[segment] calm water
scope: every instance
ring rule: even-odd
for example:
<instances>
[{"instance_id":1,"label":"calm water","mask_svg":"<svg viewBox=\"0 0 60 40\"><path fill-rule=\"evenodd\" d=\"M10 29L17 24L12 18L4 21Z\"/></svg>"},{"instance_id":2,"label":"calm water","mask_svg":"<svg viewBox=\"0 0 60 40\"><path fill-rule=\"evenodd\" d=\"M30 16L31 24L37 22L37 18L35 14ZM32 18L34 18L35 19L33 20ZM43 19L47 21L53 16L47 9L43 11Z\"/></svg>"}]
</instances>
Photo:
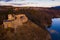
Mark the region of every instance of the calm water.
<instances>
[{"instance_id":1,"label":"calm water","mask_svg":"<svg viewBox=\"0 0 60 40\"><path fill-rule=\"evenodd\" d=\"M53 20L52 18L52 23L51 28L47 29L50 31L52 38L52 40L60 40L60 18L54 18Z\"/></svg>"}]
</instances>

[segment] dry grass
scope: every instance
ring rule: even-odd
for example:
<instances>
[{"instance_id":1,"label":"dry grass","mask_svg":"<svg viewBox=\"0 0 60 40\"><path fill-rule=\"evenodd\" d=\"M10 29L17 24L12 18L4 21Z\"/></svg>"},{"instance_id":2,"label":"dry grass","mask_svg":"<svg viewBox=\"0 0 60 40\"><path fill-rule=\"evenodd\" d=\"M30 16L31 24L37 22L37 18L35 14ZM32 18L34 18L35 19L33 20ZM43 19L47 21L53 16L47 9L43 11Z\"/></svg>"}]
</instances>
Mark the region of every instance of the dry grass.
<instances>
[{"instance_id":1,"label":"dry grass","mask_svg":"<svg viewBox=\"0 0 60 40\"><path fill-rule=\"evenodd\" d=\"M50 40L49 36L50 38L50 34L48 33L49 32L41 28L35 24L31 22L28 22L26 23L22 26L19 26L15 29L17 30L10 28L9 27L10 30L5 29L1 31L4 31L2 33L5 34L1 37L0 38L1 40L5 39L3 40ZM1 34L1 35L2 35L3 34ZM48 37L47 38L47 36L48 36Z\"/></svg>"}]
</instances>

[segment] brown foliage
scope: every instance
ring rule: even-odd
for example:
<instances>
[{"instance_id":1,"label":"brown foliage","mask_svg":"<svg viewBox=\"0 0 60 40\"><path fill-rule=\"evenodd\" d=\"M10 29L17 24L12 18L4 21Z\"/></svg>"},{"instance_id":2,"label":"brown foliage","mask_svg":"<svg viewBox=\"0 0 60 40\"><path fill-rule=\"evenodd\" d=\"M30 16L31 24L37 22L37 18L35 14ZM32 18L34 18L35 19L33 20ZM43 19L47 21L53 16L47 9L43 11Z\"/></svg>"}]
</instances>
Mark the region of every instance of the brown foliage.
<instances>
[{"instance_id":1,"label":"brown foliage","mask_svg":"<svg viewBox=\"0 0 60 40\"><path fill-rule=\"evenodd\" d=\"M4 32L2 32L4 35L2 36L2 38L0 37L3 40L4 39L4 40L51 40L51 38L49 32L47 30L45 30L39 27L39 26L33 23L31 21L29 21L22 26L19 26L16 28L16 30L14 29L14 30L12 30L12 28L9 28L9 30L6 29L4 29ZM12 32L12 31L14 31ZM12 31L11 30L12 30Z\"/></svg>"}]
</instances>

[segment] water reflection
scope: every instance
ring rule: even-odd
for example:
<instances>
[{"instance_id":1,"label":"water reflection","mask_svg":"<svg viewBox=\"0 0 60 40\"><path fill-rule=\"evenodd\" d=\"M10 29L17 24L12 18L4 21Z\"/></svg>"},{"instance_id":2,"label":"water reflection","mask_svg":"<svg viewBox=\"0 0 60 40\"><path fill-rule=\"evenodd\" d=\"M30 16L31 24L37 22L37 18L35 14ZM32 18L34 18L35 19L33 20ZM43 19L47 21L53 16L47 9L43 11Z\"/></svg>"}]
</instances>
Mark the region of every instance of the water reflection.
<instances>
[{"instance_id":1,"label":"water reflection","mask_svg":"<svg viewBox=\"0 0 60 40\"><path fill-rule=\"evenodd\" d=\"M52 24L50 28L48 29L51 34L52 38L52 40L60 40L60 18L56 18L52 19Z\"/></svg>"}]
</instances>

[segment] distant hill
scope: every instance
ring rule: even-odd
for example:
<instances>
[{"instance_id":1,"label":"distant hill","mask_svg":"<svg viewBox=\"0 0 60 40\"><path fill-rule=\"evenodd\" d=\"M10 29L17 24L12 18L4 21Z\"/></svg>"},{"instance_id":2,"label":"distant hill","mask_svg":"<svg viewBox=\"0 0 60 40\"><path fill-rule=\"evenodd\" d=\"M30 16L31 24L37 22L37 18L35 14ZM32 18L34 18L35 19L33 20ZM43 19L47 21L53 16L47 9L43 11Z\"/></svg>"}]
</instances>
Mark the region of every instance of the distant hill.
<instances>
[{"instance_id":1,"label":"distant hill","mask_svg":"<svg viewBox=\"0 0 60 40\"><path fill-rule=\"evenodd\" d=\"M54 6L56 7L51 7L51 9L53 9L60 10L60 6Z\"/></svg>"}]
</instances>

